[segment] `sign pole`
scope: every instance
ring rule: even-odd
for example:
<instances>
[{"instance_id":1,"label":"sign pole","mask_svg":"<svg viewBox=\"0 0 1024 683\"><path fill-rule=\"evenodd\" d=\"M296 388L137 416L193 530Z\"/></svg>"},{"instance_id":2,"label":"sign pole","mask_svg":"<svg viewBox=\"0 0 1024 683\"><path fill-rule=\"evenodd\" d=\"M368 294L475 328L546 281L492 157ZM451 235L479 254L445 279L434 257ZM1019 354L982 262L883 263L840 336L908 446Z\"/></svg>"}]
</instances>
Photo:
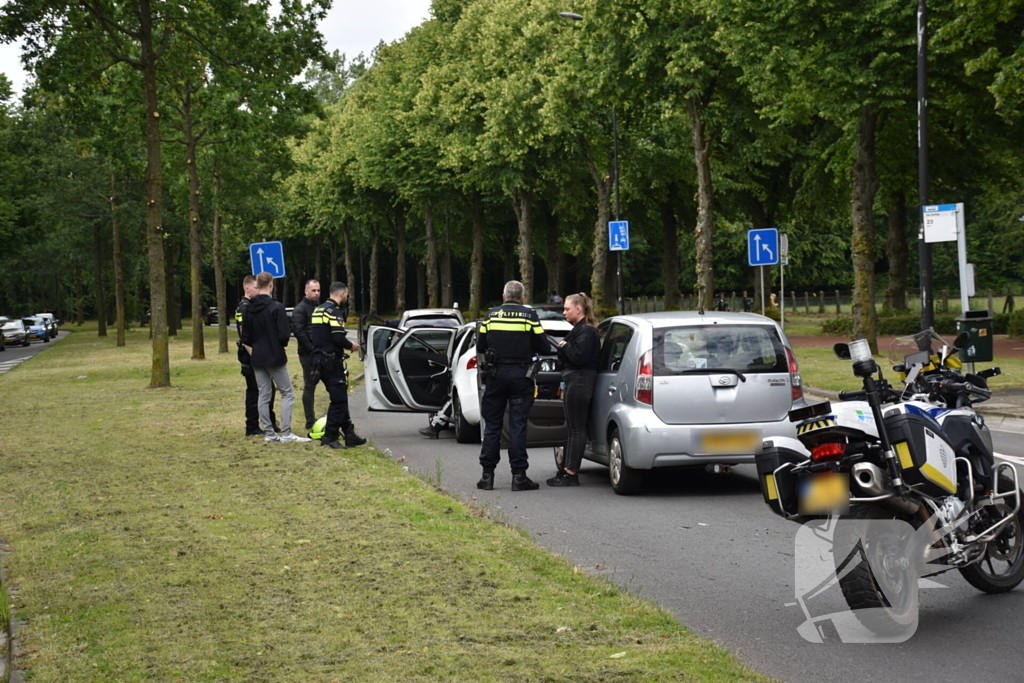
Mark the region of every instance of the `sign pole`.
<instances>
[{"instance_id":1,"label":"sign pole","mask_svg":"<svg viewBox=\"0 0 1024 683\"><path fill-rule=\"evenodd\" d=\"M764 266L760 266L759 269L760 274L761 290L761 314L765 315L766 308L765 307L765 299L764 276Z\"/></svg>"},{"instance_id":2,"label":"sign pole","mask_svg":"<svg viewBox=\"0 0 1024 683\"><path fill-rule=\"evenodd\" d=\"M784 259L780 259L780 298L779 302L780 308L780 325L784 332L785 328L785 316L784 312L785 306L784 283L784 270L785 266Z\"/></svg>"}]
</instances>

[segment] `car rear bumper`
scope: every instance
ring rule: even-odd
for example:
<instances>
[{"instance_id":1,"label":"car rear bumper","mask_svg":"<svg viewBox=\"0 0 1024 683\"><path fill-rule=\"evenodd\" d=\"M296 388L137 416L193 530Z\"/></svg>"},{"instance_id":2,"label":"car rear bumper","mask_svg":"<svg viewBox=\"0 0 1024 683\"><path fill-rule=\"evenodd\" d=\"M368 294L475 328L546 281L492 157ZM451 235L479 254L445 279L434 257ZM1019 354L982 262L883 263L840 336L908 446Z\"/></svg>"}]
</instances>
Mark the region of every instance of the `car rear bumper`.
<instances>
[{"instance_id":1,"label":"car rear bumper","mask_svg":"<svg viewBox=\"0 0 1024 683\"><path fill-rule=\"evenodd\" d=\"M727 464L752 464L756 461L754 453L763 438L783 436L796 438L795 425L787 418L775 422L741 423L718 425L665 425L650 411L647 418L635 414L630 421L620 421L620 437L626 456L627 464L633 469L647 469L716 463ZM748 435L751 447L743 452L720 452L716 450L709 451L703 445L707 437L731 437L738 434Z\"/></svg>"}]
</instances>

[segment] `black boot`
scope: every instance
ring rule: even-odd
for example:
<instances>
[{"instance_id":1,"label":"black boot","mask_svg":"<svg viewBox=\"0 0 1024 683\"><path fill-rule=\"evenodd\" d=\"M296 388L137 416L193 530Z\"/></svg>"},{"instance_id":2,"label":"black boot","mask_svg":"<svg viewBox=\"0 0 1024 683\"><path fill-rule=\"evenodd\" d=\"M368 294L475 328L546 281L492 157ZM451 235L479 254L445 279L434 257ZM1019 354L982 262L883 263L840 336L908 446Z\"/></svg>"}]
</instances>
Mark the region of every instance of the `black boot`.
<instances>
[{"instance_id":1,"label":"black boot","mask_svg":"<svg viewBox=\"0 0 1024 683\"><path fill-rule=\"evenodd\" d=\"M513 471L512 491L518 491L537 490L540 485L527 477L526 470Z\"/></svg>"},{"instance_id":2,"label":"black boot","mask_svg":"<svg viewBox=\"0 0 1024 683\"><path fill-rule=\"evenodd\" d=\"M344 444L340 443L337 436L329 436L325 434L320 440L321 445L329 447L333 449L344 449L348 447Z\"/></svg>"},{"instance_id":3,"label":"black boot","mask_svg":"<svg viewBox=\"0 0 1024 683\"><path fill-rule=\"evenodd\" d=\"M419 429L419 433L424 436L430 439L435 440L439 439L439 434L440 430L435 430L432 425L427 427Z\"/></svg>"},{"instance_id":4,"label":"black boot","mask_svg":"<svg viewBox=\"0 0 1024 683\"><path fill-rule=\"evenodd\" d=\"M350 447L360 446L367 443L367 439L363 438L356 434L354 425L351 425L344 430L344 434L345 446Z\"/></svg>"},{"instance_id":5,"label":"black boot","mask_svg":"<svg viewBox=\"0 0 1024 683\"><path fill-rule=\"evenodd\" d=\"M493 490L494 484L494 468L483 467L482 476L480 480L477 484L477 489L488 490Z\"/></svg>"}]
</instances>

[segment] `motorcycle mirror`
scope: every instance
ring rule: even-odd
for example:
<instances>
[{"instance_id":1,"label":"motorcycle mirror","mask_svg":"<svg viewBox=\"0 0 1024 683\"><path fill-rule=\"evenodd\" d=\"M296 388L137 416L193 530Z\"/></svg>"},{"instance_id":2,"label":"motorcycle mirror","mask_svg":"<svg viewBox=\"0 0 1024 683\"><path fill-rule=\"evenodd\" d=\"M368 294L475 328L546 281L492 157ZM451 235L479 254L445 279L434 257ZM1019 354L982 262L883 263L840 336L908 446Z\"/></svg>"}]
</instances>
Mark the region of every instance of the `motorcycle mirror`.
<instances>
[{"instance_id":1,"label":"motorcycle mirror","mask_svg":"<svg viewBox=\"0 0 1024 683\"><path fill-rule=\"evenodd\" d=\"M833 351L837 358L844 360L851 360L851 355L848 343L844 343L840 342L835 344L833 347Z\"/></svg>"},{"instance_id":2,"label":"motorcycle mirror","mask_svg":"<svg viewBox=\"0 0 1024 683\"><path fill-rule=\"evenodd\" d=\"M965 331L957 335L953 344L953 350L957 351L961 350L966 347L970 340L970 334Z\"/></svg>"}]
</instances>

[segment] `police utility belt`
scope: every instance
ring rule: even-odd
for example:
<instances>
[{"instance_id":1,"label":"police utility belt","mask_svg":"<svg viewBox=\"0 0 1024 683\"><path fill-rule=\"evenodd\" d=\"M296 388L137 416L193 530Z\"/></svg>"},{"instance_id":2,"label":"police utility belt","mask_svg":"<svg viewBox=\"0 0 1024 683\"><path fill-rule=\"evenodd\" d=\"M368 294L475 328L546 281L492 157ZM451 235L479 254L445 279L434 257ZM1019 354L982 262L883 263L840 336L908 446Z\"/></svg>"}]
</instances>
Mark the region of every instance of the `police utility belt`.
<instances>
[{"instance_id":1,"label":"police utility belt","mask_svg":"<svg viewBox=\"0 0 1024 683\"><path fill-rule=\"evenodd\" d=\"M311 379L314 383L319 381L320 377L323 372L335 372L342 369L347 376L347 368L345 362L350 356L347 354L338 354L333 351L325 351L315 347L313 354L311 373Z\"/></svg>"},{"instance_id":2,"label":"police utility belt","mask_svg":"<svg viewBox=\"0 0 1024 683\"><path fill-rule=\"evenodd\" d=\"M539 371L540 361L528 359L520 360L501 360L497 359L497 355L492 349L488 349L485 353L485 360L484 377L493 376L498 366L509 367L517 367L526 369L526 379L534 380Z\"/></svg>"}]
</instances>

